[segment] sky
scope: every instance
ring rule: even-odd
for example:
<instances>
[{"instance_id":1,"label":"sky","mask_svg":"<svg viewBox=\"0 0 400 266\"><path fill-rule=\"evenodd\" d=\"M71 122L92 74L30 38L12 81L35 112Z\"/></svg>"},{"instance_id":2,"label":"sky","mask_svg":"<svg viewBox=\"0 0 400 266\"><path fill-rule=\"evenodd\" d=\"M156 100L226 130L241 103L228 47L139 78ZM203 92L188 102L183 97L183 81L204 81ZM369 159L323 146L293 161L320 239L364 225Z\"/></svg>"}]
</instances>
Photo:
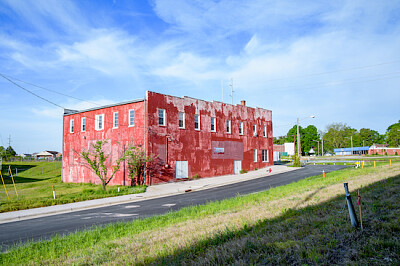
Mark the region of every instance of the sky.
<instances>
[{"instance_id":1,"label":"sky","mask_svg":"<svg viewBox=\"0 0 400 266\"><path fill-rule=\"evenodd\" d=\"M0 145L6 147L11 139L11 145L17 153L32 153L47 150L61 151L63 108L80 110L95 106L143 98L146 90L177 96L188 96L210 101L214 100L232 103L230 81L234 88L233 99L235 105L246 99L246 105L272 110L274 136L285 135L299 117L302 127L312 124L322 131L331 123L345 123L355 129L370 128L385 134L387 127L400 120L400 1L313 1L269 1L265 0L243 1L169 0L161 1L111 1L27 0L23 1L0 0L0 101ZM36 97L33 93L47 100Z\"/></svg>"}]
</instances>

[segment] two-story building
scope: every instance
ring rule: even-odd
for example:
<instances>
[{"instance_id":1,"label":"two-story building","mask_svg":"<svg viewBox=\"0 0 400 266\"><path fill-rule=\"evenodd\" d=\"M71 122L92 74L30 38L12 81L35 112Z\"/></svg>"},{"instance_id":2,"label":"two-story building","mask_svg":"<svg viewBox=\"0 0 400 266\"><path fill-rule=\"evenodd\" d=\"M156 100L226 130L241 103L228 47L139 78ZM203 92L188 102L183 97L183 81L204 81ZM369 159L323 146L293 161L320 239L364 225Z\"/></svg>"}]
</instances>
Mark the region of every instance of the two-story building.
<instances>
[{"instance_id":1,"label":"two-story building","mask_svg":"<svg viewBox=\"0 0 400 266\"><path fill-rule=\"evenodd\" d=\"M64 114L63 147L63 159L62 178L63 182L87 182L98 183L99 181L91 169L87 167L80 155L81 151L88 150L91 144L98 140L108 140L107 152L111 153L111 158L115 160L130 145L141 146L147 155L153 154L157 156L158 167L146 173L145 183L149 185L164 182L176 181L183 178L216 176L230 174L239 174L241 170L252 170L269 166L273 164L272 119L272 111L264 109L247 107L243 100L240 105L233 105L214 101L210 102L188 97L176 97L147 91L144 99L120 103L82 111L65 110ZM130 181L125 164L123 165L110 184L129 185Z\"/></svg>"}]
</instances>

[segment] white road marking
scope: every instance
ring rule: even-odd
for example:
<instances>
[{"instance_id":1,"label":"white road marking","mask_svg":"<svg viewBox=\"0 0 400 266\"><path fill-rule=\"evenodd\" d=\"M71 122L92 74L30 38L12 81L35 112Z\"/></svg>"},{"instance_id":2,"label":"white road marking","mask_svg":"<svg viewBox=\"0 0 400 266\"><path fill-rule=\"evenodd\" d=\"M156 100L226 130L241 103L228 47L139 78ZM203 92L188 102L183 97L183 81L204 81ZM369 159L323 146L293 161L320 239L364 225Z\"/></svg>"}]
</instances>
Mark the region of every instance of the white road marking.
<instances>
[{"instance_id":1,"label":"white road marking","mask_svg":"<svg viewBox=\"0 0 400 266\"><path fill-rule=\"evenodd\" d=\"M115 214L115 217L123 217L136 216L140 214Z\"/></svg>"},{"instance_id":2,"label":"white road marking","mask_svg":"<svg viewBox=\"0 0 400 266\"><path fill-rule=\"evenodd\" d=\"M137 208L141 206L139 205L127 205L129 206L125 206L125 208Z\"/></svg>"},{"instance_id":3,"label":"white road marking","mask_svg":"<svg viewBox=\"0 0 400 266\"><path fill-rule=\"evenodd\" d=\"M171 207L177 205L175 204L164 204L161 206L166 207Z\"/></svg>"}]
</instances>

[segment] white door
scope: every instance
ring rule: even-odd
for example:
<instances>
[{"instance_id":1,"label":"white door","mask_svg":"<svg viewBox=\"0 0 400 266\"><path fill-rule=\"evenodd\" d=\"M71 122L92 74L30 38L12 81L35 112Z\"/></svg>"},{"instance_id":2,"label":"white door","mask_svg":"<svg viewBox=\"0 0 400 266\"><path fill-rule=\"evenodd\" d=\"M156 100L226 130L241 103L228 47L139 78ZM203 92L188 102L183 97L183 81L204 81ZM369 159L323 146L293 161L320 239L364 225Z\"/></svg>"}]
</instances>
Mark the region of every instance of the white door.
<instances>
[{"instance_id":1,"label":"white door","mask_svg":"<svg viewBox=\"0 0 400 266\"><path fill-rule=\"evenodd\" d=\"M240 174L241 168L241 161L239 160L235 160L234 163L234 173L236 174Z\"/></svg>"},{"instance_id":2,"label":"white door","mask_svg":"<svg viewBox=\"0 0 400 266\"><path fill-rule=\"evenodd\" d=\"M176 178L188 178L188 161L176 161Z\"/></svg>"}]
</instances>

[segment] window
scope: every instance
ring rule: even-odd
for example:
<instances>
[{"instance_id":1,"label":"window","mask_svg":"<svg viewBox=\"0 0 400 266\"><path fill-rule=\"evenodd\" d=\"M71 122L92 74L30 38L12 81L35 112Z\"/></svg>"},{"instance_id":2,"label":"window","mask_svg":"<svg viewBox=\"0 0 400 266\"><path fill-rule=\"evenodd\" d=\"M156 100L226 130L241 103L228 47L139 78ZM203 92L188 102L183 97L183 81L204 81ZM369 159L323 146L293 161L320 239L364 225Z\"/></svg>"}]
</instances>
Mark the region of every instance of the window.
<instances>
[{"instance_id":1,"label":"window","mask_svg":"<svg viewBox=\"0 0 400 266\"><path fill-rule=\"evenodd\" d=\"M195 129L196 130L200 130L200 115L196 114L194 115Z\"/></svg>"},{"instance_id":2,"label":"window","mask_svg":"<svg viewBox=\"0 0 400 266\"><path fill-rule=\"evenodd\" d=\"M243 122L240 121L239 124L239 134L242 135L243 135Z\"/></svg>"},{"instance_id":3,"label":"window","mask_svg":"<svg viewBox=\"0 0 400 266\"><path fill-rule=\"evenodd\" d=\"M134 109L130 109L129 112L129 127L130 127L134 126L135 122L135 111Z\"/></svg>"},{"instance_id":4,"label":"window","mask_svg":"<svg viewBox=\"0 0 400 266\"><path fill-rule=\"evenodd\" d=\"M118 128L119 124L119 116L118 112L114 112L113 115L113 128Z\"/></svg>"},{"instance_id":5,"label":"window","mask_svg":"<svg viewBox=\"0 0 400 266\"><path fill-rule=\"evenodd\" d=\"M84 132L86 131L86 119L84 116L81 120L81 131Z\"/></svg>"},{"instance_id":6,"label":"window","mask_svg":"<svg viewBox=\"0 0 400 266\"><path fill-rule=\"evenodd\" d=\"M185 114L181 112L179 112L179 128L185 128Z\"/></svg>"},{"instance_id":7,"label":"window","mask_svg":"<svg viewBox=\"0 0 400 266\"><path fill-rule=\"evenodd\" d=\"M267 137L267 127L265 126L263 126L263 136L266 137Z\"/></svg>"},{"instance_id":8,"label":"window","mask_svg":"<svg viewBox=\"0 0 400 266\"><path fill-rule=\"evenodd\" d=\"M101 115L96 115L95 118L95 129L99 131L99 130L103 130L104 128L104 114L99 114Z\"/></svg>"},{"instance_id":9,"label":"window","mask_svg":"<svg viewBox=\"0 0 400 266\"><path fill-rule=\"evenodd\" d=\"M231 132L231 122L232 121L228 120L226 122L226 131L229 135Z\"/></svg>"},{"instance_id":10,"label":"window","mask_svg":"<svg viewBox=\"0 0 400 266\"><path fill-rule=\"evenodd\" d=\"M257 136L257 128L256 124L253 124L253 136Z\"/></svg>"},{"instance_id":11,"label":"window","mask_svg":"<svg viewBox=\"0 0 400 266\"><path fill-rule=\"evenodd\" d=\"M158 123L160 126L164 126L166 125L165 121L166 119L165 114L165 110L163 109L158 109Z\"/></svg>"},{"instance_id":12,"label":"window","mask_svg":"<svg viewBox=\"0 0 400 266\"><path fill-rule=\"evenodd\" d=\"M262 150L262 161L265 162L269 162L268 154L268 150Z\"/></svg>"},{"instance_id":13,"label":"window","mask_svg":"<svg viewBox=\"0 0 400 266\"><path fill-rule=\"evenodd\" d=\"M211 117L211 132L216 132L216 118L215 117Z\"/></svg>"},{"instance_id":14,"label":"window","mask_svg":"<svg viewBox=\"0 0 400 266\"><path fill-rule=\"evenodd\" d=\"M70 122L70 133L74 133L74 119L71 119Z\"/></svg>"},{"instance_id":15,"label":"window","mask_svg":"<svg viewBox=\"0 0 400 266\"><path fill-rule=\"evenodd\" d=\"M253 152L254 162L257 162L257 149L254 149Z\"/></svg>"}]
</instances>

